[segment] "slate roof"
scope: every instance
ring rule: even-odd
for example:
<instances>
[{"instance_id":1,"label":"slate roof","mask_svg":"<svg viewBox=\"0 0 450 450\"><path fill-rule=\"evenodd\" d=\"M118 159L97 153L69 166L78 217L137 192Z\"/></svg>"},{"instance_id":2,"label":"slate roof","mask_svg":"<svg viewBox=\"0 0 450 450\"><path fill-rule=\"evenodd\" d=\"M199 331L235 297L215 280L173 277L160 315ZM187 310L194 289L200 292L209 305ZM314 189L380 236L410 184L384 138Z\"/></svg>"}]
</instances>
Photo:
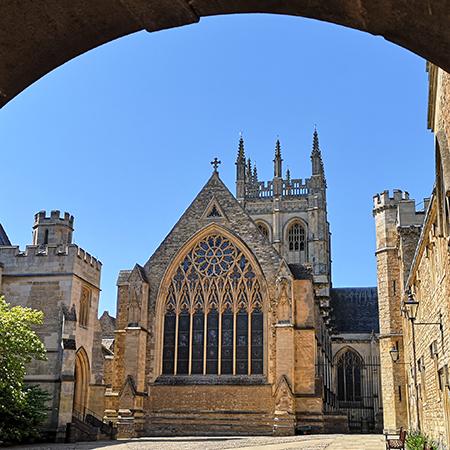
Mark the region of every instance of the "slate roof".
<instances>
[{"instance_id":1,"label":"slate roof","mask_svg":"<svg viewBox=\"0 0 450 450\"><path fill-rule=\"evenodd\" d=\"M110 339L114 340L114 333L116 326L116 318L113 318L115 317L109 315L108 311L104 311L102 315L99 320L102 333L102 339Z\"/></svg>"},{"instance_id":2,"label":"slate roof","mask_svg":"<svg viewBox=\"0 0 450 450\"><path fill-rule=\"evenodd\" d=\"M10 246L11 244L11 243L4 229L0 223L0 246Z\"/></svg>"},{"instance_id":3,"label":"slate roof","mask_svg":"<svg viewBox=\"0 0 450 450\"><path fill-rule=\"evenodd\" d=\"M313 278L311 270L307 268L301 264L288 264L290 270L295 280L312 280Z\"/></svg>"},{"instance_id":4,"label":"slate roof","mask_svg":"<svg viewBox=\"0 0 450 450\"><path fill-rule=\"evenodd\" d=\"M377 287L357 287L355 288L335 288L331 289L331 301L332 313L331 311L332 322L337 333L371 333L372 331L379 334L379 322Z\"/></svg>"}]
</instances>

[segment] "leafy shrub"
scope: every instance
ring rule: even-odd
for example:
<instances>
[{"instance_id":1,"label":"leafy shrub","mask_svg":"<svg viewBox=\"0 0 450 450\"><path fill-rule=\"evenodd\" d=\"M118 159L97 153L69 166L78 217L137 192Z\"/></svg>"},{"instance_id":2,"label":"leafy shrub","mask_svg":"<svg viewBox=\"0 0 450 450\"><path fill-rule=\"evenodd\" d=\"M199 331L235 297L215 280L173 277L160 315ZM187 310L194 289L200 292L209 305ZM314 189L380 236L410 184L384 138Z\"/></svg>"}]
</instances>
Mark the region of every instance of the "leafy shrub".
<instances>
[{"instance_id":1,"label":"leafy shrub","mask_svg":"<svg viewBox=\"0 0 450 450\"><path fill-rule=\"evenodd\" d=\"M408 450L425 450L425 443L430 450L438 450L438 445L427 436L423 434L419 431L413 431L408 434L406 440L406 445Z\"/></svg>"},{"instance_id":2,"label":"leafy shrub","mask_svg":"<svg viewBox=\"0 0 450 450\"><path fill-rule=\"evenodd\" d=\"M0 441L11 443L27 441L36 437L38 433L38 427L46 417L46 402L49 398L48 394L37 386L25 386L24 380L26 371L26 365L34 359L45 360L46 356L45 346L32 327L43 324L43 312L20 306L12 306L5 302L4 297L0 296Z\"/></svg>"}]
</instances>

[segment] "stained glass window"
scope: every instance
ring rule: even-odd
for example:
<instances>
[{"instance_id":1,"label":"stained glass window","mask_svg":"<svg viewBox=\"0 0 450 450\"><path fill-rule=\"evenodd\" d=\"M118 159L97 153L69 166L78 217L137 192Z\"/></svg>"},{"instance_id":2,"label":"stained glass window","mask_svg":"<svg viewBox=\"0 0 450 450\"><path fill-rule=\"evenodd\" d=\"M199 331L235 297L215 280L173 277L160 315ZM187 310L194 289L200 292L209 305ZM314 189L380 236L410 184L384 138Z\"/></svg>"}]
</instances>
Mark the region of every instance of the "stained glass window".
<instances>
[{"instance_id":1,"label":"stained glass window","mask_svg":"<svg viewBox=\"0 0 450 450\"><path fill-rule=\"evenodd\" d=\"M361 401L361 380L363 363L361 357L351 350L348 350L341 354L337 362L338 388L338 400L344 402L356 402Z\"/></svg>"},{"instance_id":2,"label":"stained glass window","mask_svg":"<svg viewBox=\"0 0 450 450\"><path fill-rule=\"evenodd\" d=\"M263 296L261 290L261 281L247 257L238 246L226 237L216 234L211 234L191 247L178 265L172 269L166 293L163 338L162 372L167 375L240 375L263 374Z\"/></svg>"}]
</instances>

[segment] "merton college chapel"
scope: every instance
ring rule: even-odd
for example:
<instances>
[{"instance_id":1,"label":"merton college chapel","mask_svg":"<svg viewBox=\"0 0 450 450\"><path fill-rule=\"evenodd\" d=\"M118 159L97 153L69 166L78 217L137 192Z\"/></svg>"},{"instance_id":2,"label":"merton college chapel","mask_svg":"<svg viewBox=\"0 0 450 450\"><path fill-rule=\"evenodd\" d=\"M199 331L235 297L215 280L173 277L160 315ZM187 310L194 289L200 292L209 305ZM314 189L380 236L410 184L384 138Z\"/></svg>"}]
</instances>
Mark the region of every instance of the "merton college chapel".
<instances>
[{"instance_id":1,"label":"merton college chapel","mask_svg":"<svg viewBox=\"0 0 450 450\"><path fill-rule=\"evenodd\" d=\"M289 170L283 172L282 148L278 140L275 146L273 180L260 182L256 169L246 157L243 137L239 142L236 163L236 193L235 197L220 179L218 159L213 161L213 174L148 261L118 274L117 318L105 313L97 320L101 263L72 243L73 217L56 212L36 214L34 243L22 251L9 242L5 232L0 247L0 289L11 301L24 297L22 303L48 310L50 323L43 334L52 351L51 362L32 367L28 376L35 382L50 386L56 398L48 426L58 439L69 427L79 440L90 431L82 420L91 413L117 429L117 436L201 434L270 434L289 435L301 432L378 431L383 428L379 366L377 288L332 288L330 226L327 219L326 177L317 131L313 134L310 178L292 178ZM58 263L68 265L58 279ZM53 299L52 311L42 303Z\"/></svg>"}]
</instances>

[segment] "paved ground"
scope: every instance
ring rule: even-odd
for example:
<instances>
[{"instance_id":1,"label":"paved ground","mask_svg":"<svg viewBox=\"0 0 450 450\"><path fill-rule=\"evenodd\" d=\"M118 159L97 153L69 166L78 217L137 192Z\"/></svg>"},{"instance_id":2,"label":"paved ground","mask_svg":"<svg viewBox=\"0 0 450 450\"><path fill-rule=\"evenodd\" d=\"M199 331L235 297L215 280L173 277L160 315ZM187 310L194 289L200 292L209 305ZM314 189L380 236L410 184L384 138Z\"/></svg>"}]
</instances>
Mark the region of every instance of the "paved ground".
<instances>
[{"instance_id":1,"label":"paved ground","mask_svg":"<svg viewBox=\"0 0 450 450\"><path fill-rule=\"evenodd\" d=\"M52 444L14 447L14 449L53 450L59 449L70 450L91 450L95 449L110 450L210 450L224 450L228 449L241 450L295 450L381 450L385 448L383 435L310 435L280 438L268 437L185 437L163 438L145 438L104 442L91 442L72 444Z\"/></svg>"}]
</instances>

